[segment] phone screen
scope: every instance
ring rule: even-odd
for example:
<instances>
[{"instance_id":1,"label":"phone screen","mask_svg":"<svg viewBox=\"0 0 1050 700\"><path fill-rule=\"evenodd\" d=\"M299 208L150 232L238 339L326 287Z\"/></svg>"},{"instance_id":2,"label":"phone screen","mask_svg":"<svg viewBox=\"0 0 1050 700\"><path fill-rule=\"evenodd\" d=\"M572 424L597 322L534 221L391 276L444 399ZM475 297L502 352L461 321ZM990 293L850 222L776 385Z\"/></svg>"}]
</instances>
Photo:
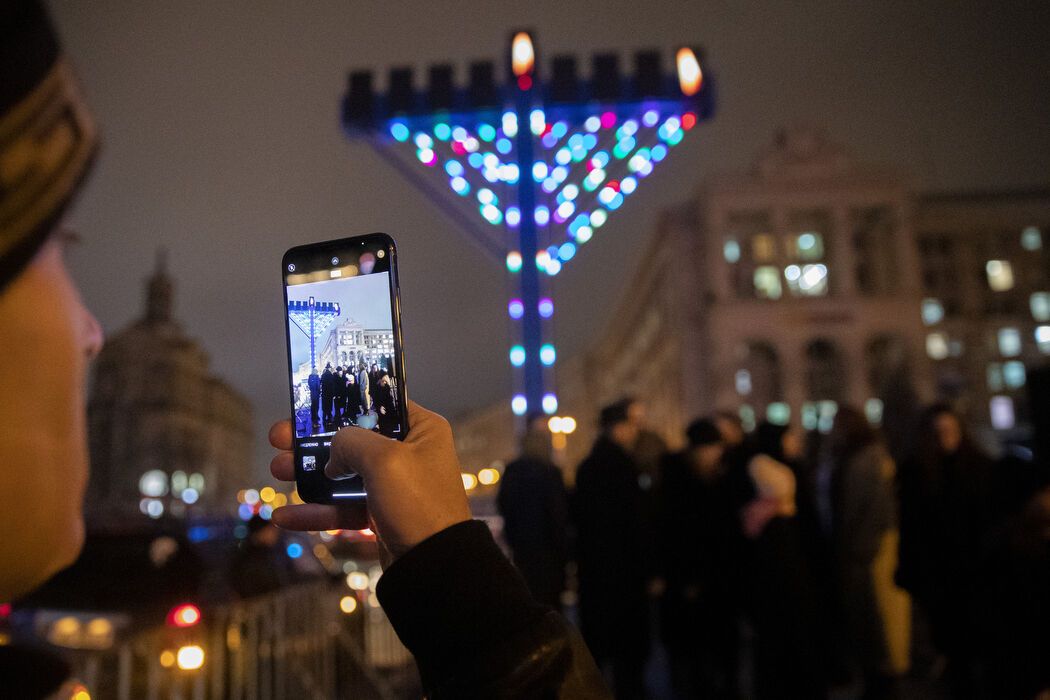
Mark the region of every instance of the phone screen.
<instances>
[{"instance_id":1,"label":"phone screen","mask_svg":"<svg viewBox=\"0 0 1050 700\"><path fill-rule=\"evenodd\" d=\"M389 236L380 233L292 248L283 258L291 405L294 435L297 489L305 502L331 503L365 497L364 484L358 475L333 481L324 475L333 436L340 429L370 430L395 439L403 439L408 430L395 245Z\"/></svg>"}]
</instances>

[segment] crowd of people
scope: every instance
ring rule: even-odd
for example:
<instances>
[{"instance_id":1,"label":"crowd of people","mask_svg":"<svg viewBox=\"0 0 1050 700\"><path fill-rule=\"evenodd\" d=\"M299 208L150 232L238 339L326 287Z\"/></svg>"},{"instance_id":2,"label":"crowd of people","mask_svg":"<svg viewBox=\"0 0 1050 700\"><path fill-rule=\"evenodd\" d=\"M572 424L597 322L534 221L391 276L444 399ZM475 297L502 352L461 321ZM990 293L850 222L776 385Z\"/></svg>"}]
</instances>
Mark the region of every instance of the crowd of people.
<instances>
[{"instance_id":1,"label":"crowd of people","mask_svg":"<svg viewBox=\"0 0 1050 700\"><path fill-rule=\"evenodd\" d=\"M499 498L505 534L516 564L539 601L558 608L568 586L564 571L575 569L578 620L584 640L620 698L646 698L645 672L655 636L662 644L675 698L822 698L847 689L864 698L899 698L904 688L930 688L946 697L1033 697L1050 682L1050 486L1040 466L1011 457L993 461L970 439L961 416L945 404L928 407L916 428L913 454L894 461L879 431L858 410L841 406L828 433L804 433L793 426L763 423L747 434L735 414L720 413L694 421L686 430L686 448L676 452L654 449L660 438L646 427L641 403L627 399L601 410L599 438L576 472L574 489L569 492L552 460L545 424L538 416L528 423L522 457L506 467Z\"/></svg>"},{"instance_id":2,"label":"crowd of people","mask_svg":"<svg viewBox=\"0 0 1050 700\"><path fill-rule=\"evenodd\" d=\"M329 433L351 424L378 431L385 435L393 435L399 428L398 400L393 379L388 368L382 367L377 363L368 364L363 360L354 365L332 367L328 362L320 374L315 371L308 376L306 384L309 394L309 430L306 429L306 416L297 416L300 437L321 433ZM301 408L297 413L306 413Z\"/></svg>"}]
</instances>

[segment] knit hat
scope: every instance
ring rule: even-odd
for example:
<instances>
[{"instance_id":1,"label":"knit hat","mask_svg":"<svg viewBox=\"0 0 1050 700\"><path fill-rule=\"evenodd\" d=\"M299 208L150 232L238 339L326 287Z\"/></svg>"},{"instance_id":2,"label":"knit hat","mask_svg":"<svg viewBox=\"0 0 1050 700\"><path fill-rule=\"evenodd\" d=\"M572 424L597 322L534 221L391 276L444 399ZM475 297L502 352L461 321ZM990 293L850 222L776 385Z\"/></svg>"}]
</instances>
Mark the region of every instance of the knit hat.
<instances>
[{"instance_id":1,"label":"knit hat","mask_svg":"<svg viewBox=\"0 0 1050 700\"><path fill-rule=\"evenodd\" d=\"M720 443L722 440L722 436L714 422L708 419L698 419L689 425L686 431L688 442L691 447L697 447L707 445Z\"/></svg>"},{"instance_id":2,"label":"knit hat","mask_svg":"<svg viewBox=\"0 0 1050 700\"><path fill-rule=\"evenodd\" d=\"M0 8L0 291L23 269L43 243L71 200L89 169L97 144L95 127L78 90L46 9L39 0L5 0Z\"/></svg>"}]
</instances>

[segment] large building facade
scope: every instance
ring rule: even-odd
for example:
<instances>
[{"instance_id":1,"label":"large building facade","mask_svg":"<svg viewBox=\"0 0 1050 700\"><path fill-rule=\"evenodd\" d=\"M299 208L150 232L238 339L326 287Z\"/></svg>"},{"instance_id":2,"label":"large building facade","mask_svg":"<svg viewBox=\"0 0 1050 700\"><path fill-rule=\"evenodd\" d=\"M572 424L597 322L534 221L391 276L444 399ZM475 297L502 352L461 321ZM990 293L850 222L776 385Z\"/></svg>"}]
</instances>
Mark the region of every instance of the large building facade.
<instances>
[{"instance_id":1,"label":"large building facade","mask_svg":"<svg viewBox=\"0 0 1050 700\"><path fill-rule=\"evenodd\" d=\"M148 282L145 316L108 339L96 362L88 407L89 433L92 469L86 506L90 517L97 522L125 518L132 512L152 517L181 516L194 512L204 515L219 515L236 509L236 492L250 482L252 445L251 409L247 399L210 372L208 356L196 341L188 337L172 315L174 285L161 264Z\"/></svg>"},{"instance_id":2,"label":"large building facade","mask_svg":"<svg viewBox=\"0 0 1050 700\"><path fill-rule=\"evenodd\" d=\"M593 417L601 405L631 394L646 403L650 424L673 446L681 445L684 428L692 418L718 410L734 411L748 427L767 419L827 430L839 405L853 405L884 426L896 450L907 450L905 429L922 403L939 397L955 401L989 442L996 437L1013 437L1024 429L1024 367L1045 361L1050 350L1050 263L1042 239L1050 228L1050 192L921 196L901 174L862 165L816 130L796 129L780 133L747 173L710 178L688 204L663 214L610 326L589 351L559 371L561 412L576 416L580 429L567 439L566 464L576 464L594 436ZM481 419L467 418L456 425L473 463L514 453L507 437L492 430L493 412ZM505 434L513 419L507 409Z\"/></svg>"}]
</instances>

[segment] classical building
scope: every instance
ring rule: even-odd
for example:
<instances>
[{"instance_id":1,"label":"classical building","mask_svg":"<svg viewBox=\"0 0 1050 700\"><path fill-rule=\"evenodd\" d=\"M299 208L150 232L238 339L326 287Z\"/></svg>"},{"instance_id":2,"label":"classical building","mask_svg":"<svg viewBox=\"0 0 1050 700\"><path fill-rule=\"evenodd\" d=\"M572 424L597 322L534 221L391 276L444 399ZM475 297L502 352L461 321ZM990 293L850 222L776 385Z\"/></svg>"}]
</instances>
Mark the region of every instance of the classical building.
<instances>
[{"instance_id":1,"label":"classical building","mask_svg":"<svg viewBox=\"0 0 1050 700\"><path fill-rule=\"evenodd\" d=\"M394 351L394 338L392 330L374 329L367 329L352 318L348 318L330 330L318 359L320 372L329 362L332 367L354 365L364 362L369 366L374 363L389 368Z\"/></svg>"},{"instance_id":2,"label":"classical building","mask_svg":"<svg viewBox=\"0 0 1050 700\"><path fill-rule=\"evenodd\" d=\"M814 129L782 131L745 174L714 177L703 184L692 202L662 214L626 295L606 332L558 378L570 376L573 384L560 386L560 412L576 416L580 429L567 440L566 463L577 463L593 437L593 417L600 406L630 393L645 401L650 422L672 446L680 445L684 428L692 418L718 410L732 410L750 427L763 420L795 421L809 429L827 430L838 407L847 403L865 411L872 422L883 422L895 449L906 450L904 429L922 403L938 397L955 401L987 439L1016 437L1024 431L1023 391L1026 366L1045 362L1050 351L1050 263L1043 239L1050 226L1050 190L968 195L920 195L902 174L860 164ZM474 463L513 454L510 411L505 410L502 431L493 430L494 411L457 422L456 428Z\"/></svg>"},{"instance_id":3,"label":"classical building","mask_svg":"<svg viewBox=\"0 0 1050 700\"><path fill-rule=\"evenodd\" d=\"M145 316L108 339L96 362L88 408L92 471L86 509L95 520L125 517L131 512L157 517L168 515L182 516L192 509L200 514L217 515L236 509L236 492L250 482L252 444L251 407L244 397L209 371L209 358L197 342L187 336L172 314L174 288L161 259L153 276L148 280Z\"/></svg>"}]
</instances>

